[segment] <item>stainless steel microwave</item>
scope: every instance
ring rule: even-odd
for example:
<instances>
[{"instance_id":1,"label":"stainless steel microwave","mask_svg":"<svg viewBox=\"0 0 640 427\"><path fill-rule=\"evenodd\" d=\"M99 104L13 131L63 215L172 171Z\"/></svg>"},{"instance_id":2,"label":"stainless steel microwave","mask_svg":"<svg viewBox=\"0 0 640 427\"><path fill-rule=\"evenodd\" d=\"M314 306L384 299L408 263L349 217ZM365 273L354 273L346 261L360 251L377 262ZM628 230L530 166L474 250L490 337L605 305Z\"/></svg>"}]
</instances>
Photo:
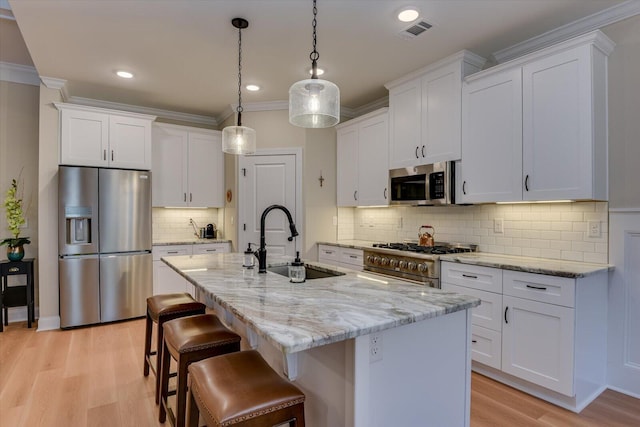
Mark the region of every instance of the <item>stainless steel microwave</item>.
<instances>
[{"instance_id":1,"label":"stainless steel microwave","mask_svg":"<svg viewBox=\"0 0 640 427\"><path fill-rule=\"evenodd\" d=\"M455 187L455 162L439 162L433 164L404 168L390 170L390 204L423 205L446 205L455 203L454 191Z\"/></svg>"}]
</instances>

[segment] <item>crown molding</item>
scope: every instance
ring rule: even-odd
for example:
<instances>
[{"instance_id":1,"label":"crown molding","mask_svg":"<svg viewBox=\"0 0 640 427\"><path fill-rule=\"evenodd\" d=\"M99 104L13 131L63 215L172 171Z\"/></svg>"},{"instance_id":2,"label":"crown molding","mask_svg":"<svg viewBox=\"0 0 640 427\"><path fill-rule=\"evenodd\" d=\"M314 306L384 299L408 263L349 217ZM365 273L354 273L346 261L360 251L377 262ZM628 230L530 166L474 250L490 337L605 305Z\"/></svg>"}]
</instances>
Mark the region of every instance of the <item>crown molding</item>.
<instances>
[{"instance_id":1,"label":"crown molding","mask_svg":"<svg viewBox=\"0 0 640 427\"><path fill-rule=\"evenodd\" d=\"M363 105L354 109L344 109L346 110L350 110L353 114L352 118L361 116L373 111L389 106L389 96L385 96L379 99Z\"/></svg>"},{"instance_id":2,"label":"crown molding","mask_svg":"<svg viewBox=\"0 0 640 427\"><path fill-rule=\"evenodd\" d=\"M67 86L67 80L57 78L42 76L41 75L40 79L47 88L52 89L59 90L61 94L63 102L68 102L69 96Z\"/></svg>"},{"instance_id":3,"label":"crown molding","mask_svg":"<svg viewBox=\"0 0 640 427\"><path fill-rule=\"evenodd\" d=\"M5 81L36 86L40 86L40 78L35 67L5 62L0 62L0 81Z\"/></svg>"},{"instance_id":4,"label":"crown molding","mask_svg":"<svg viewBox=\"0 0 640 427\"><path fill-rule=\"evenodd\" d=\"M498 63L504 62L577 36L615 23L640 14L640 1L634 0L629 0L625 2L602 11L557 28L504 49L494 52L492 55Z\"/></svg>"},{"instance_id":5,"label":"crown molding","mask_svg":"<svg viewBox=\"0 0 640 427\"><path fill-rule=\"evenodd\" d=\"M124 111L156 116L160 118L174 120L184 122L195 123L213 126L218 126L217 120L213 117L184 113L150 107L146 107L114 102L87 98L72 96L66 102L93 107Z\"/></svg>"}]
</instances>

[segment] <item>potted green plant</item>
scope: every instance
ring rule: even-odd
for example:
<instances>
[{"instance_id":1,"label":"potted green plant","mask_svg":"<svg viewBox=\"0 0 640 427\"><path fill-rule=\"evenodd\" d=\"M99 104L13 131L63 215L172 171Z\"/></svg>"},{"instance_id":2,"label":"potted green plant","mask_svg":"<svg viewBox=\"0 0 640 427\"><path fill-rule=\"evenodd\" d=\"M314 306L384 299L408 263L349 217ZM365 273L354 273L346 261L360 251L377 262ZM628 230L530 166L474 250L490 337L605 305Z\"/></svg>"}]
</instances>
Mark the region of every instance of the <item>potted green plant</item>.
<instances>
[{"instance_id":1,"label":"potted green plant","mask_svg":"<svg viewBox=\"0 0 640 427\"><path fill-rule=\"evenodd\" d=\"M13 236L0 241L0 245L7 245L7 256L10 261L20 261L24 256L24 249L23 245L31 243L28 237L20 237L20 226L24 224L25 220L23 208L23 201L18 192L18 180L12 179L11 185L5 196L4 207L6 211L7 227Z\"/></svg>"}]
</instances>

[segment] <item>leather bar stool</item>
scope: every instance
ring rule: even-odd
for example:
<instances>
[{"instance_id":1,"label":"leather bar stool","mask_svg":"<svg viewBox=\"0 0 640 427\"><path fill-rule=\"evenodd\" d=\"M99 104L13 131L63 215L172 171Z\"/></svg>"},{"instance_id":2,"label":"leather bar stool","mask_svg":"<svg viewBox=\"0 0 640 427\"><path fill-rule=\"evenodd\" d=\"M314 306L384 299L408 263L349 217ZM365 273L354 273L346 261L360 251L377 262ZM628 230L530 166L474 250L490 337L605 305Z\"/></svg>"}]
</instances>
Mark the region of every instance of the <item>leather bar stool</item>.
<instances>
[{"instance_id":1,"label":"leather bar stool","mask_svg":"<svg viewBox=\"0 0 640 427\"><path fill-rule=\"evenodd\" d=\"M148 376L150 367L156 377L155 398L156 405L159 403L160 389L160 378L161 354L163 342L163 324L167 321L181 317L201 314L205 313L206 306L202 303L196 301L187 293L176 293L172 294L163 294L154 296L147 298L147 305L144 358L144 376ZM152 331L153 323L157 323L156 340L157 344L156 351L151 351ZM155 367L151 362L151 356L156 355L156 362Z\"/></svg>"},{"instance_id":2,"label":"leather bar stool","mask_svg":"<svg viewBox=\"0 0 640 427\"><path fill-rule=\"evenodd\" d=\"M187 427L197 427L200 415L207 426L260 427L279 425L287 422L296 427L304 427L304 405L305 395L294 385L277 374L254 349L211 358L192 364L189 368L189 405L187 417Z\"/></svg>"},{"instance_id":3,"label":"leather bar stool","mask_svg":"<svg viewBox=\"0 0 640 427\"><path fill-rule=\"evenodd\" d=\"M161 423L165 422L168 413L171 423L176 427L184 427L186 418L187 376L189 365L200 360L233 352L239 352L241 337L225 327L215 315L210 314L192 316L179 318L164 323L164 343L162 353L159 420ZM176 408L175 415L168 404L169 390L169 367L172 359L176 360L177 366Z\"/></svg>"}]
</instances>

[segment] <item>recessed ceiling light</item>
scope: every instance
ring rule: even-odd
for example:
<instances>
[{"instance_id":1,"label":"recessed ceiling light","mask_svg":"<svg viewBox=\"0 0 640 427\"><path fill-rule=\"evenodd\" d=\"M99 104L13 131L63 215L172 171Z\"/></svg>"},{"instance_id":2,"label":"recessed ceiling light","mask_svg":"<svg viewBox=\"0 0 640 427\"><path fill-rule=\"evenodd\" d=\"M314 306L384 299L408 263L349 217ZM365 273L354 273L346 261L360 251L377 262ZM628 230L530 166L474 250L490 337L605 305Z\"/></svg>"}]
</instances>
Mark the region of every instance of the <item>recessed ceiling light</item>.
<instances>
[{"instance_id":1,"label":"recessed ceiling light","mask_svg":"<svg viewBox=\"0 0 640 427\"><path fill-rule=\"evenodd\" d=\"M408 8L404 8L399 11L397 17L400 21L405 22L411 22L416 20L419 16L419 12L416 8L412 7L406 7Z\"/></svg>"},{"instance_id":2,"label":"recessed ceiling light","mask_svg":"<svg viewBox=\"0 0 640 427\"><path fill-rule=\"evenodd\" d=\"M323 70L325 69L317 68L316 71L318 76L323 75L325 71ZM308 70L309 74L311 74L313 73L312 69L310 69Z\"/></svg>"},{"instance_id":3,"label":"recessed ceiling light","mask_svg":"<svg viewBox=\"0 0 640 427\"><path fill-rule=\"evenodd\" d=\"M122 78L129 79L133 78L135 76L131 73L126 71L121 70L116 72L117 75Z\"/></svg>"},{"instance_id":4,"label":"recessed ceiling light","mask_svg":"<svg viewBox=\"0 0 640 427\"><path fill-rule=\"evenodd\" d=\"M250 84L246 86L246 89L249 91L258 91L260 90L260 86L252 84Z\"/></svg>"}]
</instances>

